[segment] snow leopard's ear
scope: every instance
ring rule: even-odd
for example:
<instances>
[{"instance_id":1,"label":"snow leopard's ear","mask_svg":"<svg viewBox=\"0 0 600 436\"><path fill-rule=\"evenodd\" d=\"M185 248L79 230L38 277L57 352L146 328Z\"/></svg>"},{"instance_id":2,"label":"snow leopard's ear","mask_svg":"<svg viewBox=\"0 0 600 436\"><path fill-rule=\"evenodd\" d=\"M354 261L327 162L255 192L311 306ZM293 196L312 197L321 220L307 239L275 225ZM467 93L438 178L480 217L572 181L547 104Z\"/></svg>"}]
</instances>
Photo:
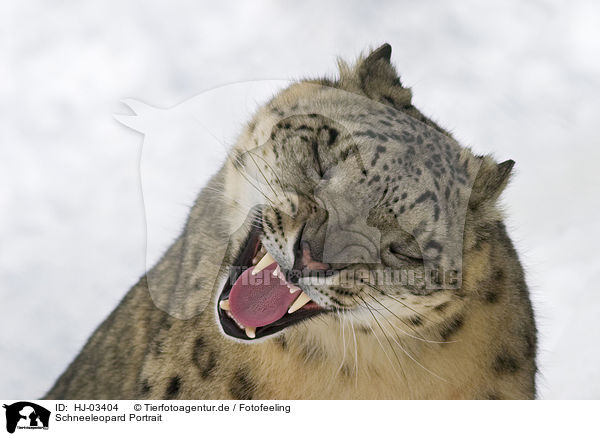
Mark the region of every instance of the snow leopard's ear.
<instances>
[{"instance_id":1,"label":"snow leopard's ear","mask_svg":"<svg viewBox=\"0 0 600 436\"><path fill-rule=\"evenodd\" d=\"M369 53L366 58L359 60L356 70L360 83L363 88L368 88L374 81L382 82L388 85L400 84L397 72L391 63L391 59L392 47L386 43Z\"/></svg>"},{"instance_id":2,"label":"snow leopard's ear","mask_svg":"<svg viewBox=\"0 0 600 436\"><path fill-rule=\"evenodd\" d=\"M386 104L392 104L394 107L399 108L410 105L412 96L410 89L404 88L394 67L391 63L391 59L392 47L386 43L373 51L357 65L356 72L360 86L365 93L371 98Z\"/></svg>"},{"instance_id":3,"label":"snow leopard's ear","mask_svg":"<svg viewBox=\"0 0 600 436\"><path fill-rule=\"evenodd\" d=\"M377 61L381 60L388 63L391 63L391 59L392 49L391 45L389 43L385 43L378 48L372 51L365 60L365 63L373 63Z\"/></svg>"},{"instance_id":4,"label":"snow leopard's ear","mask_svg":"<svg viewBox=\"0 0 600 436\"><path fill-rule=\"evenodd\" d=\"M474 183L469 201L469 207L474 210L485 202L491 203L495 202L508 183L515 161L511 160L507 160L499 164L488 156L479 157L481 164Z\"/></svg>"}]
</instances>

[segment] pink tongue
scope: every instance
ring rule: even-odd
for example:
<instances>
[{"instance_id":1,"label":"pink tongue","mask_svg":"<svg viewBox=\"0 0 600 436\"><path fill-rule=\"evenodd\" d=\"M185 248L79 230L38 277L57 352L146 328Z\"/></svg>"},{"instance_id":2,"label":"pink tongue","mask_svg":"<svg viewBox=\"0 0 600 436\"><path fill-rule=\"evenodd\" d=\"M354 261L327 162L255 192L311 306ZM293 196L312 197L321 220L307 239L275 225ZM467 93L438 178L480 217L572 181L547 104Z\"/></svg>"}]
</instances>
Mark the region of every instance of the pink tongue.
<instances>
[{"instance_id":1,"label":"pink tongue","mask_svg":"<svg viewBox=\"0 0 600 436\"><path fill-rule=\"evenodd\" d=\"M283 317L292 303L298 296L298 291L291 293L285 282L272 274L278 264L274 262L255 275L250 274L254 267L247 269L235 282L229 295L229 301L230 311L238 322L247 327L258 327L267 325L276 321Z\"/></svg>"}]
</instances>

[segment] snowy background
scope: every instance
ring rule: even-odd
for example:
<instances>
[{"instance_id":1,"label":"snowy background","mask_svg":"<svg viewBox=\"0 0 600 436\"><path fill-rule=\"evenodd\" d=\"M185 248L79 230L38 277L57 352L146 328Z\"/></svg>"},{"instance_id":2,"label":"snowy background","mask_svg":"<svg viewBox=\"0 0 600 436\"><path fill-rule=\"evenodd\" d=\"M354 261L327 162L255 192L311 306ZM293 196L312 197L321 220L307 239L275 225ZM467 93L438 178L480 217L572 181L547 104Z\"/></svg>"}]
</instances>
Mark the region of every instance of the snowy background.
<instances>
[{"instance_id":1,"label":"snowy background","mask_svg":"<svg viewBox=\"0 0 600 436\"><path fill-rule=\"evenodd\" d=\"M285 79L335 73L335 56L351 59L367 47L391 42L394 60L405 84L413 87L416 105L477 151L517 161L515 178L503 197L509 217L507 222L527 269L540 331L540 398L600 398L600 255L597 248L600 241L600 136L597 129L600 104L600 3L592 1L415 1L366 3L352 2L202 2L196 1L138 2L12 1L0 2L0 369L0 398L34 398L42 395L75 355L91 332L144 271L146 262L146 221L139 168L143 137L115 120L113 114L131 114L120 101L131 97L161 108L175 107L186 101L199 101L197 122L213 140L205 143L186 142L184 133L167 135L161 149L143 155L150 174L160 174L160 162L173 168L182 163L182 179L167 177L152 186L157 199L173 190L179 192L171 207L156 209L159 235L147 256L151 262L177 233L197 189L218 166L238 130L232 121L249 114L257 100L278 87L243 93L229 92L240 82L268 79ZM212 120L202 119L208 100L200 95L225 95L231 99L212 106ZM204 92L231 83L224 94Z\"/></svg>"}]
</instances>

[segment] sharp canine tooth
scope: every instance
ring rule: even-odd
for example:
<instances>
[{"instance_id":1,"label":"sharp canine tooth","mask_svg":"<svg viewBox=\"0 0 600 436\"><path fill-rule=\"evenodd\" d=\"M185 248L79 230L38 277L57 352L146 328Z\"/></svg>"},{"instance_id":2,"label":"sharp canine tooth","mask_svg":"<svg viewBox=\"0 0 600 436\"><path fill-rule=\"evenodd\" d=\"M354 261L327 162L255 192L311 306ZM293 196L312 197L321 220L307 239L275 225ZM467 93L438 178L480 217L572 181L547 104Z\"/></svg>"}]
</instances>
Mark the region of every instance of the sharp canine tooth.
<instances>
[{"instance_id":1,"label":"sharp canine tooth","mask_svg":"<svg viewBox=\"0 0 600 436\"><path fill-rule=\"evenodd\" d=\"M219 305L222 310L226 310L228 311L230 310L229 301L227 300L223 300L221 301L220 301Z\"/></svg>"},{"instance_id":2,"label":"sharp canine tooth","mask_svg":"<svg viewBox=\"0 0 600 436\"><path fill-rule=\"evenodd\" d=\"M250 338L255 338L256 327L245 327L245 331L246 335Z\"/></svg>"},{"instance_id":3,"label":"sharp canine tooth","mask_svg":"<svg viewBox=\"0 0 600 436\"><path fill-rule=\"evenodd\" d=\"M300 288L294 285L290 284L287 285L290 290L290 293L294 293L302 289L300 289Z\"/></svg>"},{"instance_id":4,"label":"sharp canine tooth","mask_svg":"<svg viewBox=\"0 0 600 436\"><path fill-rule=\"evenodd\" d=\"M280 268L278 264L272 274L274 277L278 277L280 274Z\"/></svg>"},{"instance_id":5,"label":"sharp canine tooth","mask_svg":"<svg viewBox=\"0 0 600 436\"><path fill-rule=\"evenodd\" d=\"M290 307L288 310L289 315L290 314L296 311L302 307L312 299L307 295L303 291Z\"/></svg>"},{"instance_id":6,"label":"sharp canine tooth","mask_svg":"<svg viewBox=\"0 0 600 436\"><path fill-rule=\"evenodd\" d=\"M274 258L267 252L263 258L258 262L250 274L255 275L262 270L274 262L276 262Z\"/></svg>"}]
</instances>

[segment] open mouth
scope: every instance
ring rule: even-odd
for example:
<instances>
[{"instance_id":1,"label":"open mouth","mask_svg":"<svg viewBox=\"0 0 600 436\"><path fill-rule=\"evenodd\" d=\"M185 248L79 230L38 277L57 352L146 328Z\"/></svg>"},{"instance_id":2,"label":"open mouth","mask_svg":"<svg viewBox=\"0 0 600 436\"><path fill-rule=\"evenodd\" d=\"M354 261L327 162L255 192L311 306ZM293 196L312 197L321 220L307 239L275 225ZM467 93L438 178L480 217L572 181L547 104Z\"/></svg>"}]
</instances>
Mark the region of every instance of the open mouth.
<instances>
[{"instance_id":1,"label":"open mouth","mask_svg":"<svg viewBox=\"0 0 600 436\"><path fill-rule=\"evenodd\" d=\"M315 316L326 311L326 310L314 302L299 287L287 282L284 274L275 260L261 244L259 229L252 229L240 253L232 266L228 279L218 299L217 310L223 330L227 335L244 340L253 340L271 335L299 322Z\"/></svg>"}]
</instances>

